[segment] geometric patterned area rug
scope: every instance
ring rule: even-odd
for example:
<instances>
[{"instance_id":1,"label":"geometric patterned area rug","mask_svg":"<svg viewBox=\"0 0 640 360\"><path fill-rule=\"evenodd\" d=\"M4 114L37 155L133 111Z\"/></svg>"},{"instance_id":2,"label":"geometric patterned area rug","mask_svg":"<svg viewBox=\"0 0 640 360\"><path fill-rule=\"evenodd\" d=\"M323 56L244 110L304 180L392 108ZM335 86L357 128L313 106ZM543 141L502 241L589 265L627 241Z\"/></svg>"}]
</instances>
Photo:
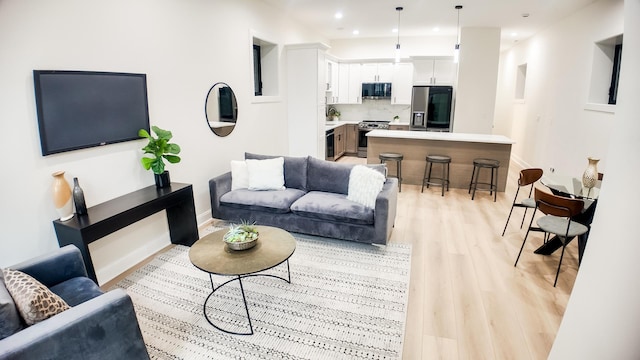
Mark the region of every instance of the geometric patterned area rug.
<instances>
[{"instance_id":1,"label":"geometric patterned area rug","mask_svg":"<svg viewBox=\"0 0 640 360\"><path fill-rule=\"evenodd\" d=\"M294 234L298 245L290 260L291 284L271 277L250 277L242 280L253 327L254 335L231 335L217 330L208 323L203 314L203 303L212 290L209 275L193 266L188 257L188 247L178 245L156 256L152 261L114 285L124 289L132 298L150 358L158 359L401 359L402 353L410 273L411 246L395 244L380 246ZM225 329L246 332L249 328L238 282L234 281L218 290L207 303L206 313L213 322ZM286 277L286 264L282 264L263 273ZM214 275L213 280L216 286L231 278Z\"/></svg>"}]
</instances>

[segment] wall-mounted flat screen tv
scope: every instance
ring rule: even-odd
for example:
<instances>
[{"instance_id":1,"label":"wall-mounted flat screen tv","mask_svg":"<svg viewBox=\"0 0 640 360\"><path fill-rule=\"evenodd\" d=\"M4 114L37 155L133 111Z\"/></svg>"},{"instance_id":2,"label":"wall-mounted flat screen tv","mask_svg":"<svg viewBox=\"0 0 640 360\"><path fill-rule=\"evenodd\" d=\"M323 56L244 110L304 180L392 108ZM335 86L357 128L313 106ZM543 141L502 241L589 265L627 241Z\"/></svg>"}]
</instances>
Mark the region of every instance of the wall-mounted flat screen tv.
<instances>
[{"instance_id":1,"label":"wall-mounted flat screen tv","mask_svg":"<svg viewBox=\"0 0 640 360\"><path fill-rule=\"evenodd\" d=\"M48 155L68 151L139 139L138 132L140 128L149 131L149 119L146 78L146 74L82 71L50 70L33 70L37 114L41 143L42 155Z\"/></svg>"}]
</instances>

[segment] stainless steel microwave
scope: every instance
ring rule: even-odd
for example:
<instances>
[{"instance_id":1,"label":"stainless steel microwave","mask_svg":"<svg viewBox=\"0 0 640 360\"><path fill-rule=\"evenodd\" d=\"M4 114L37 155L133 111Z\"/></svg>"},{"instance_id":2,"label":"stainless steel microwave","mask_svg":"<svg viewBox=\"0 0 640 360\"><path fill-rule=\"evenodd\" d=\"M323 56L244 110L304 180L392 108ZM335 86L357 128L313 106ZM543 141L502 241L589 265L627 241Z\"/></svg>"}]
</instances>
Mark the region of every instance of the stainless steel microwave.
<instances>
[{"instance_id":1,"label":"stainless steel microwave","mask_svg":"<svg viewBox=\"0 0 640 360\"><path fill-rule=\"evenodd\" d=\"M362 99L391 99L391 83L362 83Z\"/></svg>"}]
</instances>

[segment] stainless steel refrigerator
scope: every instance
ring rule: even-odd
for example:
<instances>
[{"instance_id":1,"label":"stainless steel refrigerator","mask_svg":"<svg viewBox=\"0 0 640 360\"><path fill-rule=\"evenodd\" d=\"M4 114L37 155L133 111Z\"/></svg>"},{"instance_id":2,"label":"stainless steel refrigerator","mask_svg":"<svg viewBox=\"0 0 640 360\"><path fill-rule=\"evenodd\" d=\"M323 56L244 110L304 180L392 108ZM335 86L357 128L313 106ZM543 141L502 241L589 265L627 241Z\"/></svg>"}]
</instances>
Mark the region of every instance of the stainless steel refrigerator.
<instances>
[{"instance_id":1,"label":"stainless steel refrigerator","mask_svg":"<svg viewBox=\"0 0 640 360\"><path fill-rule=\"evenodd\" d=\"M450 132L452 128L451 117L453 90L452 86L414 86L412 92L410 130L421 131L429 131Z\"/></svg>"}]
</instances>

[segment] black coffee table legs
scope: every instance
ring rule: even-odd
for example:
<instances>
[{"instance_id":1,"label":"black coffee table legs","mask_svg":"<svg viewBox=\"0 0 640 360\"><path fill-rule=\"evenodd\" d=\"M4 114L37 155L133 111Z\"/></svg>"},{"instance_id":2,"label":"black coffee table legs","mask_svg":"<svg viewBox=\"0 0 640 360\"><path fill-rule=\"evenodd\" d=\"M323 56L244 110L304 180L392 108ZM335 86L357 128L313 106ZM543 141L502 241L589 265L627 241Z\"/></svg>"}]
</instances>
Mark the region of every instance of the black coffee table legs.
<instances>
[{"instance_id":1,"label":"black coffee table legs","mask_svg":"<svg viewBox=\"0 0 640 360\"><path fill-rule=\"evenodd\" d=\"M258 276L272 277L283 280L290 284L291 282L291 278L289 264L288 260L286 260L287 270L287 278L269 274L263 274L255 273L257 274L238 275L216 287L213 282L212 275L210 274L211 285L213 290L207 297L204 303L203 308L204 315L207 321L215 328L226 333L237 335L251 335L254 333L250 315L242 281L243 278ZM248 322L250 332L237 332L226 330L214 324L207 314L207 303L217 290L229 283L237 280L238 281L240 288Z\"/></svg>"}]
</instances>

